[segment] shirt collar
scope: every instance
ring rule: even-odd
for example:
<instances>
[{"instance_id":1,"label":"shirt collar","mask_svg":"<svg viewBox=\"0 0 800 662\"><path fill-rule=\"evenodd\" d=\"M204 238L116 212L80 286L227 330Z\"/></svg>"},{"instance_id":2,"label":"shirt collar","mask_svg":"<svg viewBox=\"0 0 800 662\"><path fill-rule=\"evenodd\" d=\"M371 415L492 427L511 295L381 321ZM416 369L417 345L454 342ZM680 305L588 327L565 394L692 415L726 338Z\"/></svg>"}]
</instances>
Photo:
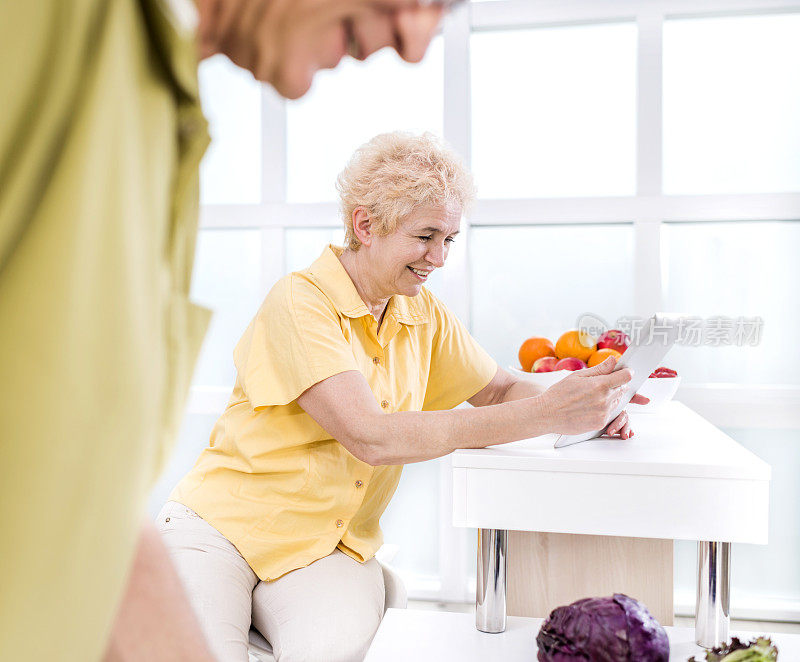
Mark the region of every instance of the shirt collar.
<instances>
[{"instance_id":1,"label":"shirt collar","mask_svg":"<svg viewBox=\"0 0 800 662\"><path fill-rule=\"evenodd\" d=\"M344 248L329 244L320 256L307 270L314 281L331 300L338 311L346 317L356 318L371 314L359 295L353 282L338 258L343 252ZM402 295L395 295L390 298L386 313L393 316L400 323L411 325L428 323L430 319L421 297L409 297Z\"/></svg>"}]
</instances>

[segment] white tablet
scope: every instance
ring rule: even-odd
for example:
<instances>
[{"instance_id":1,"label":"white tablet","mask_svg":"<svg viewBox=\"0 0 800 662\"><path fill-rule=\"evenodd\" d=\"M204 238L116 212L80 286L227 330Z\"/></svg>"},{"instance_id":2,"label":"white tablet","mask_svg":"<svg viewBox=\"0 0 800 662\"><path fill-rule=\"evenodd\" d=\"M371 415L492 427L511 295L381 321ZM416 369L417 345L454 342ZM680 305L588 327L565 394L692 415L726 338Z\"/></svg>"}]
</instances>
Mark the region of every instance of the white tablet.
<instances>
[{"instance_id":1,"label":"white tablet","mask_svg":"<svg viewBox=\"0 0 800 662\"><path fill-rule=\"evenodd\" d=\"M652 317L644 322L638 333L632 333L631 343L615 366L614 371L629 367L634 373L632 380L628 384L628 388L619 405L615 408L606 424L602 429L575 435L559 435L553 447L559 448L595 438L601 435L609 424L619 415L652 372L660 365L672 346L677 340L681 315L657 313Z\"/></svg>"}]
</instances>

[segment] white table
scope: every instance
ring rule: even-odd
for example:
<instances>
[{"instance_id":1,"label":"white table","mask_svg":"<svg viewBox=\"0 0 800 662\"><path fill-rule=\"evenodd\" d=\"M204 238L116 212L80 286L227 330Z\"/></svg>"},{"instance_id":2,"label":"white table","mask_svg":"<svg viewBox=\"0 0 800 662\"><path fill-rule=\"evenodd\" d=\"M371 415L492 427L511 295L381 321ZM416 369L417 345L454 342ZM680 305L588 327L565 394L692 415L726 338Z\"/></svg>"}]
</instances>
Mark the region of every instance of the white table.
<instances>
[{"instance_id":1,"label":"white table","mask_svg":"<svg viewBox=\"0 0 800 662\"><path fill-rule=\"evenodd\" d=\"M388 609L366 656L365 662L535 662L537 648L536 637L544 619L509 617L505 631L498 634L483 633L475 629L472 614L416 610ZM666 627L670 642L670 662L685 662L690 656L702 654L703 649L694 643L694 632L692 628ZM768 634L779 649L779 660L788 662L800 659L800 635L735 632L731 634L746 641L762 634Z\"/></svg>"},{"instance_id":2,"label":"white table","mask_svg":"<svg viewBox=\"0 0 800 662\"><path fill-rule=\"evenodd\" d=\"M484 449L456 451L453 455L454 525L479 529L479 547L477 627L489 632L502 630L505 619L505 544L507 530L693 540L699 544L697 639L708 645L727 634L729 600L730 542L767 544L770 466L681 403L669 402L657 411L636 413L629 408L635 436L627 440L602 438L554 450L554 434Z\"/></svg>"}]
</instances>

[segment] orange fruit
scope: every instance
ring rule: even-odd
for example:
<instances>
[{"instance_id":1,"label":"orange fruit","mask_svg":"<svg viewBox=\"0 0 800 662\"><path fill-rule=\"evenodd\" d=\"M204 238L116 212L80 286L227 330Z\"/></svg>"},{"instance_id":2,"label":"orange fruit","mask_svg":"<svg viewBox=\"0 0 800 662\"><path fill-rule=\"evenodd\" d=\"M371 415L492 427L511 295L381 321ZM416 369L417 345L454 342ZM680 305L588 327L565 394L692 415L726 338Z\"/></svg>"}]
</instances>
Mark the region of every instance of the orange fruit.
<instances>
[{"instance_id":1,"label":"orange fruit","mask_svg":"<svg viewBox=\"0 0 800 662\"><path fill-rule=\"evenodd\" d=\"M556 343L555 348L556 356L560 359L571 357L577 358L585 362L589 359L596 349L596 340L590 335L584 332L577 330L570 330L563 334Z\"/></svg>"},{"instance_id":2,"label":"orange fruit","mask_svg":"<svg viewBox=\"0 0 800 662\"><path fill-rule=\"evenodd\" d=\"M587 363L588 367L592 367L601 363L611 356L617 361L621 358L622 354L618 351L610 348L604 348L596 351L591 355Z\"/></svg>"},{"instance_id":3,"label":"orange fruit","mask_svg":"<svg viewBox=\"0 0 800 662\"><path fill-rule=\"evenodd\" d=\"M518 356L522 370L530 372L535 361L546 356L556 356L555 348L552 342L546 338L540 337L531 337L524 341L520 348Z\"/></svg>"}]
</instances>

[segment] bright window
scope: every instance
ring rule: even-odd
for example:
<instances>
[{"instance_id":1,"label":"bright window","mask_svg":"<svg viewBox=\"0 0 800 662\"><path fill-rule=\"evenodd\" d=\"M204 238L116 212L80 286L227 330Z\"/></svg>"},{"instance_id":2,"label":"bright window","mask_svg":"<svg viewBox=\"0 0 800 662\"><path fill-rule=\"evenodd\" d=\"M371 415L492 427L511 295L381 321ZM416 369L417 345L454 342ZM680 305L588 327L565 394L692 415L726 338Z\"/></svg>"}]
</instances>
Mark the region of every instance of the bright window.
<instances>
[{"instance_id":1,"label":"bright window","mask_svg":"<svg viewBox=\"0 0 800 662\"><path fill-rule=\"evenodd\" d=\"M200 87L203 109L208 120L212 142L203 160L201 168L201 204L258 204L261 199L261 87L249 73L235 66L221 55L202 62L199 72Z\"/></svg>"},{"instance_id":2,"label":"bright window","mask_svg":"<svg viewBox=\"0 0 800 662\"><path fill-rule=\"evenodd\" d=\"M791 191L800 191L800 37L800 14L669 20L664 24L664 191L671 194L744 193Z\"/></svg>"},{"instance_id":3,"label":"bright window","mask_svg":"<svg viewBox=\"0 0 800 662\"><path fill-rule=\"evenodd\" d=\"M631 195L635 189L636 85L636 29L633 23L474 33L471 39L472 93L472 148L473 168L481 198L510 198Z\"/></svg>"},{"instance_id":4,"label":"bright window","mask_svg":"<svg viewBox=\"0 0 800 662\"><path fill-rule=\"evenodd\" d=\"M583 225L579 226L557 226L473 228L470 244L473 334L502 367L518 367L517 352L522 341L531 336L545 336L555 342L562 333L576 327L578 317L583 313L594 313L610 323L620 317L633 314L633 233L631 225Z\"/></svg>"},{"instance_id":5,"label":"bright window","mask_svg":"<svg viewBox=\"0 0 800 662\"><path fill-rule=\"evenodd\" d=\"M798 383L797 369L800 364L800 345L797 341L797 330L800 326L800 305L786 292L796 291L800 280L800 222L761 222L727 223L666 223L663 232L665 308L702 317L713 330L698 342L688 334L689 343L678 345L671 350L669 361L679 367L687 382L712 382L780 384ZM733 333L731 344L724 341L727 329ZM759 330L751 320L756 318L764 320ZM729 318L732 322L712 320Z\"/></svg>"},{"instance_id":6,"label":"bright window","mask_svg":"<svg viewBox=\"0 0 800 662\"><path fill-rule=\"evenodd\" d=\"M287 230L285 247L286 253L286 273L302 270L308 267L319 257L328 244L343 245L344 229L335 228L316 228L312 229L304 228Z\"/></svg>"},{"instance_id":7,"label":"bright window","mask_svg":"<svg viewBox=\"0 0 800 662\"><path fill-rule=\"evenodd\" d=\"M198 240L191 295L193 300L212 309L214 313L194 375L194 384L208 386L234 386L235 370L232 357L233 349L258 309L265 293L260 282L261 254L260 232L256 230L209 230L201 231Z\"/></svg>"},{"instance_id":8,"label":"bright window","mask_svg":"<svg viewBox=\"0 0 800 662\"><path fill-rule=\"evenodd\" d=\"M364 63L348 59L336 70L319 72L310 93L298 101L289 103L287 110L287 198L289 202L310 202L336 200L335 184L337 175L344 168L356 147L379 133L401 129L418 132L423 130L442 135L443 79L443 51L441 39L435 39L421 65L412 65L404 62L392 51L386 49L377 53Z\"/></svg>"}]
</instances>

